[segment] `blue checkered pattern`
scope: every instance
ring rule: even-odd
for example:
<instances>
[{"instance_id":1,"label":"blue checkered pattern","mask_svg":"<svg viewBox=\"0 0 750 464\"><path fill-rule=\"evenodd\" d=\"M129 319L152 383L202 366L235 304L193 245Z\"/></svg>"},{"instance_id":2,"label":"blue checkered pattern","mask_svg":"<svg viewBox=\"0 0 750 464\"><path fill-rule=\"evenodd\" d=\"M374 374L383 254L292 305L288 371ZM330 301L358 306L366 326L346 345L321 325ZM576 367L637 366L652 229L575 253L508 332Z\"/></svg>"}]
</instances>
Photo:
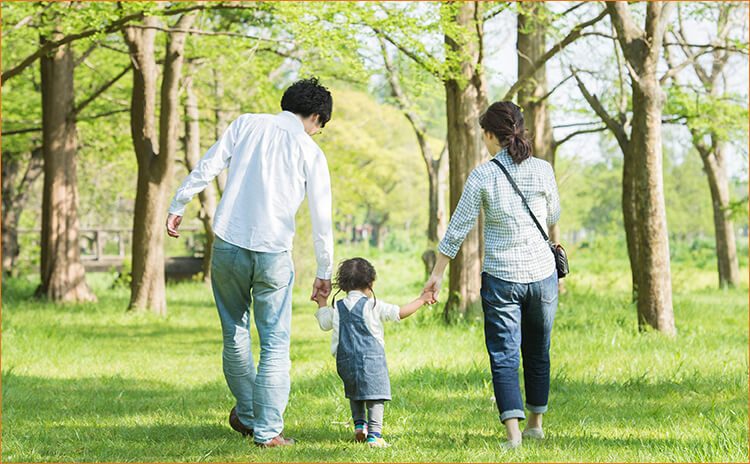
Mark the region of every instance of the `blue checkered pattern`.
<instances>
[{"instance_id":1,"label":"blue checkered pattern","mask_svg":"<svg viewBox=\"0 0 750 464\"><path fill-rule=\"evenodd\" d=\"M482 271L503 280L521 283L541 281L555 272L555 262L549 247L537 228L522 201L500 168L489 161L475 168L468 177L461 197L451 219L444 237L438 247L438 251L452 258L457 254L464 239L473 226L482 206L485 212L484 221L485 257ZM494 157L504 165L519 187L536 217L543 226L553 226L560 218L561 209L554 172L550 164L543 160L532 157L519 164L514 164L506 149L502 150Z\"/></svg>"}]
</instances>

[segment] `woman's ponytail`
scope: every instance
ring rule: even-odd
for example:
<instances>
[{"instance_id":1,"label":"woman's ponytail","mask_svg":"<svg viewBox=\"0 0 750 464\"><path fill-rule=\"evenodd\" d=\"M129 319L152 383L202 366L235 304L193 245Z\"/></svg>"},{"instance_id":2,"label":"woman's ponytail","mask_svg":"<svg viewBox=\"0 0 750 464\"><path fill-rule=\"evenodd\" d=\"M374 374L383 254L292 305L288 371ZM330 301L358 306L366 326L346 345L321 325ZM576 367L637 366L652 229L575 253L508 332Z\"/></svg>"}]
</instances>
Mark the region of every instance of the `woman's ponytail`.
<instances>
[{"instance_id":1,"label":"woman's ponytail","mask_svg":"<svg viewBox=\"0 0 750 464\"><path fill-rule=\"evenodd\" d=\"M521 108L509 101L500 101L492 104L480 118L480 126L485 130L494 134L502 146L507 148L508 152L514 163L518 164L531 156L531 143L525 133L524 120Z\"/></svg>"}]
</instances>

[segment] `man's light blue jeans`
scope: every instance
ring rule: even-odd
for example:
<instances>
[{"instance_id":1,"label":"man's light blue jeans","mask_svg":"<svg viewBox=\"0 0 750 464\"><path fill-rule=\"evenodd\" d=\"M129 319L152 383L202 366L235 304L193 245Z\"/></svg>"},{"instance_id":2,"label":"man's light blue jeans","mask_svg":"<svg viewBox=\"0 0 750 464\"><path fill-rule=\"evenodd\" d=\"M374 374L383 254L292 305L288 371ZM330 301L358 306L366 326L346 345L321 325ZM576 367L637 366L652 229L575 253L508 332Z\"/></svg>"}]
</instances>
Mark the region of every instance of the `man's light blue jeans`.
<instances>
[{"instance_id":1,"label":"man's light blue jeans","mask_svg":"<svg viewBox=\"0 0 750 464\"><path fill-rule=\"evenodd\" d=\"M255 442L267 442L280 434L284 427L283 416L288 400L290 385L289 371L291 364L289 353L291 322L292 294L294 274L291 252L269 253L251 251L228 243L216 236L213 247L211 277L214 296L221 321L223 336L223 370L228 385L236 400L236 411L241 422L247 427L254 430ZM250 342L250 310L251 302L260 344L260 359L256 372Z\"/></svg>"}]
</instances>

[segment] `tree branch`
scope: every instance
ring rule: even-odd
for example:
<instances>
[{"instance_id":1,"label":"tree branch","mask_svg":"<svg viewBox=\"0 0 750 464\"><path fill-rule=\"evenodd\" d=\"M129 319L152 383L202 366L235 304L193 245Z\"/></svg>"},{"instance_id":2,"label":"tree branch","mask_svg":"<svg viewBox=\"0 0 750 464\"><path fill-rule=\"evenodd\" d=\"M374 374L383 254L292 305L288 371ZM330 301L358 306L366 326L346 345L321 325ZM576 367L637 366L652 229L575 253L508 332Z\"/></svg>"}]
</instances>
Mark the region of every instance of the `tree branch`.
<instances>
[{"instance_id":1,"label":"tree branch","mask_svg":"<svg viewBox=\"0 0 750 464\"><path fill-rule=\"evenodd\" d=\"M1 136L5 136L34 132L40 132L42 131L42 127L32 127L34 128L18 129L19 130L3 131L0 135Z\"/></svg>"},{"instance_id":2,"label":"tree branch","mask_svg":"<svg viewBox=\"0 0 750 464\"><path fill-rule=\"evenodd\" d=\"M386 32L379 28L370 26L371 28L377 35L381 36L422 67L442 81L443 79L442 74L432 66L408 49L398 43L386 33ZM431 60L434 60L432 56L428 55Z\"/></svg>"},{"instance_id":3,"label":"tree branch","mask_svg":"<svg viewBox=\"0 0 750 464\"><path fill-rule=\"evenodd\" d=\"M574 127L592 125L596 125L601 123L601 121L593 121L589 122L580 122L576 123L564 124L552 126L553 129L570 127Z\"/></svg>"},{"instance_id":4,"label":"tree branch","mask_svg":"<svg viewBox=\"0 0 750 464\"><path fill-rule=\"evenodd\" d=\"M718 44L720 43L698 44L693 44L681 41L676 42L666 42L662 45L667 46L674 46L689 47L701 49L722 50L742 54L747 56L749 53L747 48L741 48L733 46Z\"/></svg>"},{"instance_id":5,"label":"tree branch","mask_svg":"<svg viewBox=\"0 0 750 464\"><path fill-rule=\"evenodd\" d=\"M111 115L130 111L130 108L125 108L127 109L115 110L97 115L87 117L83 118L77 118L78 121L87 121L109 116Z\"/></svg>"},{"instance_id":6,"label":"tree branch","mask_svg":"<svg viewBox=\"0 0 750 464\"><path fill-rule=\"evenodd\" d=\"M624 149L629 143L629 138L625 132L624 127L611 117L605 109L597 97L589 92L582 81L578 76L574 69L570 68L578 84L578 86L582 94L594 111L616 137L620 146Z\"/></svg>"},{"instance_id":7,"label":"tree branch","mask_svg":"<svg viewBox=\"0 0 750 464\"><path fill-rule=\"evenodd\" d=\"M583 23L577 25L569 32L567 36L551 48L538 59L534 63L523 75L519 75L517 80L506 93L501 100L510 100L520 89L528 78L534 75L538 69L542 66L551 58L556 54L581 36L584 28L594 24L599 21L607 15L607 10L603 10L597 17Z\"/></svg>"},{"instance_id":8,"label":"tree branch","mask_svg":"<svg viewBox=\"0 0 750 464\"><path fill-rule=\"evenodd\" d=\"M122 71L116 76L97 90L92 95L77 106L73 111L73 115L78 115L84 108L115 83L132 69L133 67L132 63Z\"/></svg>"},{"instance_id":9,"label":"tree branch","mask_svg":"<svg viewBox=\"0 0 750 464\"><path fill-rule=\"evenodd\" d=\"M131 27L141 29L150 29L170 33L187 33L195 35L218 36L236 37L261 41L284 43L295 43L293 40L287 39L264 38L247 34L234 33L230 32L222 32L208 31L197 29L165 28L165 27L135 24L128 27Z\"/></svg>"},{"instance_id":10,"label":"tree branch","mask_svg":"<svg viewBox=\"0 0 750 464\"><path fill-rule=\"evenodd\" d=\"M496 10L487 12L487 13L483 15L482 20L482 22L485 22L493 18L502 12L505 11L506 7L502 6Z\"/></svg>"},{"instance_id":11,"label":"tree branch","mask_svg":"<svg viewBox=\"0 0 750 464\"><path fill-rule=\"evenodd\" d=\"M16 30L24 26L29 23L33 19L38 17L48 9L49 9L52 4L51 2L39 10L32 14L27 16L22 19L11 28L10 27L10 31ZM6 32L3 36L7 35Z\"/></svg>"},{"instance_id":12,"label":"tree branch","mask_svg":"<svg viewBox=\"0 0 750 464\"><path fill-rule=\"evenodd\" d=\"M688 59L678 65L672 67L659 79L659 83L662 84L668 79L676 75L683 69L691 64L695 63L695 56Z\"/></svg>"},{"instance_id":13,"label":"tree branch","mask_svg":"<svg viewBox=\"0 0 750 464\"><path fill-rule=\"evenodd\" d=\"M79 58L75 60L74 67L78 66L90 56L96 49L98 44L92 44Z\"/></svg>"},{"instance_id":14,"label":"tree branch","mask_svg":"<svg viewBox=\"0 0 750 464\"><path fill-rule=\"evenodd\" d=\"M553 143L552 152L554 152L559 146L568 141L576 136L587 133L591 133L600 132L607 130L607 126L604 126L591 129L586 129L575 131L569 134L562 139L558 140L554 140Z\"/></svg>"},{"instance_id":15,"label":"tree branch","mask_svg":"<svg viewBox=\"0 0 750 464\"><path fill-rule=\"evenodd\" d=\"M543 96L538 99L538 101L543 101L550 97L556 90L566 82L573 77L572 75L568 75L568 76L558 83L550 90Z\"/></svg>"},{"instance_id":16,"label":"tree branch","mask_svg":"<svg viewBox=\"0 0 750 464\"><path fill-rule=\"evenodd\" d=\"M570 13L575 10L584 5L588 2L585 1L583 1L571 7L559 14L559 17L563 17L569 13Z\"/></svg>"},{"instance_id":17,"label":"tree branch","mask_svg":"<svg viewBox=\"0 0 750 464\"><path fill-rule=\"evenodd\" d=\"M603 33L595 31L591 31L591 32L584 33L581 35L582 37L591 36L596 36L605 38L610 39L616 39L616 37L610 34Z\"/></svg>"},{"instance_id":18,"label":"tree branch","mask_svg":"<svg viewBox=\"0 0 750 464\"><path fill-rule=\"evenodd\" d=\"M394 97L399 107L405 116L409 121L416 135L422 156L427 168L429 176L433 174L432 156L426 138L426 127L420 116L410 109L411 103L403 91L397 77L395 68L390 60L387 51L385 40L380 34L378 37L389 83Z\"/></svg>"},{"instance_id":19,"label":"tree branch","mask_svg":"<svg viewBox=\"0 0 750 464\"><path fill-rule=\"evenodd\" d=\"M131 22L143 19L145 16L145 11L140 11L115 20L103 27L83 31L65 36L58 40L46 43L34 52L26 57L22 59L6 71L0 74L0 84L4 84L9 79L19 74L37 59L65 44L100 33L107 34L118 31L127 25ZM159 11L159 15L163 16L167 16L184 13L196 10L233 9L252 9L257 7L253 5L242 5L242 2L231 2L223 3L219 2L214 4L198 4L187 7Z\"/></svg>"}]
</instances>

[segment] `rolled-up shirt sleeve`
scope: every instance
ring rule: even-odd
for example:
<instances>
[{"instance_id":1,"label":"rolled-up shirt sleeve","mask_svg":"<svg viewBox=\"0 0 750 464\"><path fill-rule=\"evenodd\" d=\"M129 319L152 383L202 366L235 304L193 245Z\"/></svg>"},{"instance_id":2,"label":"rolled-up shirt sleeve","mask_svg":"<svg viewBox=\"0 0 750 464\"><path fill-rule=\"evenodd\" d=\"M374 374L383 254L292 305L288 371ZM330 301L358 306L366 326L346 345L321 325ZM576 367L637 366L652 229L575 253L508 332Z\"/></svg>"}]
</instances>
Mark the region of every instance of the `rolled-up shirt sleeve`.
<instances>
[{"instance_id":1,"label":"rolled-up shirt sleeve","mask_svg":"<svg viewBox=\"0 0 750 464\"><path fill-rule=\"evenodd\" d=\"M333 326L333 309L330 305L325 307L319 308L315 315L321 330L326 331L332 330Z\"/></svg>"},{"instance_id":2,"label":"rolled-up shirt sleeve","mask_svg":"<svg viewBox=\"0 0 750 464\"><path fill-rule=\"evenodd\" d=\"M557 223L561 214L561 207L558 190L553 168L548 163L547 168L549 169L545 173L545 194L547 201L547 225L551 226Z\"/></svg>"},{"instance_id":3,"label":"rolled-up shirt sleeve","mask_svg":"<svg viewBox=\"0 0 750 464\"><path fill-rule=\"evenodd\" d=\"M481 183L476 169L471 172L466 181L465 186L457 206L451 217L448 227L445 234L438 247L438 251L446 255L452 259L456 256L466 236L472 228L480 211L481 199Z\"/></svg>"},{"instance_id":4,"label":"rolled-up shirt sleeve","mask_svg":"<svg viewBox=\"0 0 750 464\"><path fill-rule=\"evenodd\" d=\"M204 155L199 162L176 192L170 205L169 213L180 216L184 215L185 208L195 195L203 191L212 180L228 166L237 138L239 126L251 116L243 115L233 121L219 139Z\"/></svg>"},{"instance_id":5,"label":"rolled-up shirt sleeve","mask_svg":"<svg viewBox=\"0 0 750 464\"><path fill-rule=\"evenodd\" d=\"M330 176L326 159L322 151L319 151L307 166L306 179L306 190L310 214L317 268L316 277L326 280L330 280L332 275L333 261L332 201Z\"/></svg>"},{"instance_id":6,"label":"rolled-up shirt sleeve","mask_svg":"<svg viewBox=\"0 0 750 464\"><path fill-rule=\"evenodd\" d=\"M382 322L400 322L400 306L392 304L379 300L378 300L374 307L373 311Z\"/></svg>"}]
</instances>

